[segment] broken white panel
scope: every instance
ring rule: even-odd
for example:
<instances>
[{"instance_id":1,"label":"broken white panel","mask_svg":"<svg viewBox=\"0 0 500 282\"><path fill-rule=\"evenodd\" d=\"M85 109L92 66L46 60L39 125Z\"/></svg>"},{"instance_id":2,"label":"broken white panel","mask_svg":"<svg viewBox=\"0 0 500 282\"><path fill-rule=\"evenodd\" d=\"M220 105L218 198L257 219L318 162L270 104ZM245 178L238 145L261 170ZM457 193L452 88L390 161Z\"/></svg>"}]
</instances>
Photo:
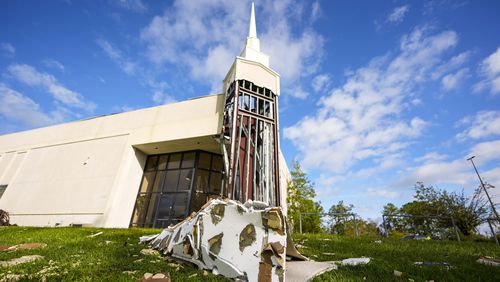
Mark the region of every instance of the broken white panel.
<instances>
[{"instance_id":1,"label":"broken white panel","mask_svg":"<svg viewBox=\"0 0 500 282\"><path fill-rule=\"evenodd\" d=\"M141 241L145 242L150 241L151 246L172 257L192 263L203 269L211 270L215 274L220 274L229 278L237 278L247 281L284 281L285 272L287 236L285 219L280 207L267 207L261 203L248 201L244 206L237 201L216 199L209 202L199 211L178 224L167 228L157 235L141 237Z\"/></svg>"}]
</instances>

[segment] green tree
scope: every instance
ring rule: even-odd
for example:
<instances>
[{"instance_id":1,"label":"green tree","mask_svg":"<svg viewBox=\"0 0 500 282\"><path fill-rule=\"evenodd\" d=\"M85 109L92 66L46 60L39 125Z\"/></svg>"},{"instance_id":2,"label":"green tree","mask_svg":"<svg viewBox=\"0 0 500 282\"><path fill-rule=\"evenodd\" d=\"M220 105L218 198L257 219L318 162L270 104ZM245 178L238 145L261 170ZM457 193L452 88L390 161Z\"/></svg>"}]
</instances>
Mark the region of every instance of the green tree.
<instances>
[{"instance_id":1,"label":"green tree","mask_svg":"<svg viewBox=\"0 0 500 282\"><path fill-rule=\"evenodd\" d=\"M385 218L385 226L382 228L386 228L390 231L394 230L401 231L404 229L404 224L403 220L399 217L393 217L389 216ZM387 203L383 208L383 215L397 215L401 213L400 209L392 203Z\"/></svg>"},{"instance_id":2,"label":"green tree","mask_svg":"<svg viewBox=\"0 0 500 282\"><path fill-rule=\"evenodd\" d=\"M352 223L352 211L354 207L353 205L345 205L341 199L337 205L333 204L329 210L331 219L330 222L330 232L336 234L344 235L350 228L347 227L348 223L351 223L350 225L354 225Z\"/></svg>"},{"instance_id":3,"label":"green tree","mask_svg":"<svg viewBox=\"0 0 500 282\"><path fill-rule=\"evenodd\" d=\"M321 226L321 216L318 214L324 212L320 202L314 201L315 194L314 185L307 177L306 173L302 171L299 163L296 160L293 164L293 169L291 172L292 179L288 184L288 194L287 199L288 211L287 213L289 221L294 230L299 231L300 226L299 218L301 213L312 213L314 214L302 215L302 231L304 232L317 233L322 231Z\"/></svg>"},{"instance_id":4,"label":"green tree","mask_svg":"<svg viewBox=\"0 0 500 282\"><path fill-rule=\"evenodd\" d=\"M419 216L420 217L409 218L404 220L406 230L413 229L417 232L429 233L436 229L453 227L451 218L452 216L458 229L465 235L475 233L476 227L483 223L488 214L485 201L482 197L479 188L473 193L472 197L466 197L463 190L460 193L437 189L432 186L426 186L421 182L415 184L415 190L414 201L406 203L400 208L400 212L409 215ZM443 218L438 219L424 218L431 216L438 216Z\"/></svg>"}]
</instances>

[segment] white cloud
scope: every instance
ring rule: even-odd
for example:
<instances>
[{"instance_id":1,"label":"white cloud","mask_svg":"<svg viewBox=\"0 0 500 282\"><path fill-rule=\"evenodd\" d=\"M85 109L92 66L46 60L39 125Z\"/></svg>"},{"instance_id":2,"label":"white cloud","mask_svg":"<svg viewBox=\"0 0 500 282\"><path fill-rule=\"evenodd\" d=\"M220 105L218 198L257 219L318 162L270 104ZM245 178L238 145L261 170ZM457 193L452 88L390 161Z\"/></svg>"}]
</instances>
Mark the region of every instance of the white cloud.
<instances>
[{"instance_id":1,"label":"white cloud","mask_svg":"<svg viewBox=\"0 0 500 282\"><path fill-rule=\"evenodd\" d=\"M439 153L437 152L430 152L421 157L415 158L415 160L416 162L429 163L441 161L447 159L447 156Z\"/></svg>"},{"instance_id":2,"label":"white cloud","mask_svg":"<svg viewBox=\"0 0 500 282\"><path fill-rule=\"evenodd\" d=\"M377 188L368 188L366 191L367 194L371 196L380 197L388 199L394 199L398 198L401 194L400 192L388 190L389 189Z\"/></svg>"},{"instance_id":3,"label":"white cloud","mask_svg":"<svg viewBox=\"0 0 500 282\"><path fill-rule=\"evenodd\" d=\"M43 112L38 104L31 99L12 89L3 84L0 83L0 106L0 115L6 119L14 123L18 123L29 128L44 126L64 121L68 113L66 109L60 108L48 114Z\"/></svg>"},{"instance_id":4,"label":"white cloud","mask_svg":"<svg viewBox=\"0 0 500 282\"><path fill-rule=\"evenodd\" d=\"M425 28L416 28L411 34L402 37L399 53L394 57L389 55L375 58L366 66L358 69L348 76L345 84L333 90L330 95L320 98L319 107L315 115L305 117L293 126L284 129L284 137L291 140L297 147L303 156L302 164L307 168L315 168L328 173L342 173L361 161L375 158L382 155L403 153L403 149L414 139L419 137L427 122L418 117L402 117L402 113L410 106L420 83L430 80L430 75L435 66L442 61L443 53L456 45L458 38L454 31L446 31L430 36Z\"/></svg>"},{"instance_id":5,"label":"white cloud","mask_svg":"<svg viewBox=\"0 0 500 282\"><path fill-rule=\"evenodd\" d=\"M327 74L320 74L316 76L315 76L313 80L312 81L312 86L315 91L318 92L322 90L326 90L324 88L328 87L331 81L331 79L329 75Z\"/></svg>"},{"instance_id":6,"label":"white cloud","mask_svg":"<svg viewBox=\"0 0 500 282\"><path fill-rule=\"evenodd\" d=\"M0 48L6 55L11 56L15 55L16 49L15 51L15 47L11 44L7 42L3 42L1 43L0 44Z\"/></svg>"},{"instance_id":7,"label":"white cloud","mask_svg":"<svg viewBox=\"0 0 500 282\"><path fill-rule=\"evenodd\" d=\"M469 68L463 68L454 73L451 73L444 76L441 81L442 86L444 90L449 91L456 89L468 76L469 72Z\"/></svg>"},{"instance_id":8,"label":"white cloud","mask_svg":"<svg viewBox=\"0 0 500 282\"><path fill-rule=\"evenodd\" d=\"M483 61L481 65L480 64L481 75L484 79L474 85L474 91L478 92L482 91L487 90L493 95L500 94L500 47L498 47L497 50L485 59Z\"/></svg>"},{"instance_id":9,"label":"white cloud","mask_svg":"<svg viewBox=\"0 0 500 282\"><path fill-rule=\"evenodd\" d=\"M463 187L474 187L476 184L476 177L471 164L466 159L471 156L477 156L474 160L476 166L486 165L490 162L500 160L500 140L493 140L495 141L482 142L474 145L464 154L457 159L449 161L437 160L427 162L419 166L408 168L404 177L398 180L395 186L400 187L407 187L418 181L422 181L429 184L450 184L459 185ZM488 171L488 176L496 179L492 172L498 169L494 168Z\"/></svg>"},{"instance_id":10,"label":"white cloud","mask_svg":"<svg viewBox=\"0 0 500 282\"><path fill-rule=\"evenodd\" d=\"M41 87L51 94L55 100L69 106L82 109L89 111L93 111L96 106L94 103L85 101L84 97L80 94L69 89L60 84L55 77L47 73L39 72L33 67L25 64L13 64L8 67L8 73L14 78L20 82L30 86Z\"/></svg>"},{"instance_id":11,"label":"white cloud","mask_svg":"<svg viewBox=\"0 0 500 282\"><path fill-rule=\"evenodd\" d=\"M54 59L47 59L42 61L42 63L47 67L57 69L64 73L65 69L65 66L60 62Z\"/></svg>"},{"instance_id":12,"label":"white cloud","mask_svg":"<svg viewBox=\"0 0 500 282\"><path fill-rule=\"evenodd\" d=\"M137 68L135 63L128 59L123 57L121 51L114 47L111 43L106 40L102 39L98 39L96 42L101 48L108 57L117 63L124 72L129 75L133 75L136 71L136 67Z\"/></svg>"},{"instance_id":13,"label":"white cloud","mask_svg":"<svg viewBox=\"0 0 500 282\"><path fill-rule=\"evenodd\" d=\"M130 76L133 76L137 78L141 84L145 85L151 89L152 95L151 97L152 101L158 104L165 104L175 102L175 99L170 95L166 93L166 88L168 88L168 84L163 81L157 81L151 73L145 68L141 67L141 65L124 55L121 50L114 46L108 41L101 38L96 41L106 55L118 65L123 72ZM106 83L102 78L101 82Z\"/></svg>"},{"instance_id":14,"label":"white cloud","mask_svg":"<svg viewBox=\"0 0 500 282\"><path fill-rule=\"evenodd\" d=\"M417 167L410 168L408 169L405 177L398 181L397 186L407 187L419 181L430 184L443 183L458 185L466 185L472 178L471 169L464 155L463 159L454 160L450 162L429 162Z\"/></svg>"},{"instance_id":15,"label":"white cloud","mask_svg":"<svg viewBox=\"0 0 500 282\"><path fill-rule=\"evenodd\" d=\"M397 7L393 9L393 10L388 16L386 20L387 22L394 23L398 23L402 22L405 16L409 11L409 7L408 5L404 5L404 6Z\"/></svg>"},{"instance_id":16,"label":"white cloud","mask_svg":"<svg viewBox=\"0 0 500 282\"><path fill-rule=\"evenodd\" d=\"M143 12L147 10L147 7L145 3L141 0L113 0L113 2L117 4L119 6L125 9L130 10L134 12Z\"/></svg>"},{"instance_id":17,"label":"white cloud","mask_svg":"<svg viewBox=\"0 0 500 282\"><path fill-rule=\"evenodd\" d=\"M160 90L156 90L153 94L152 100L156 103L159 104L167 104L176 102L176 100L170 95Z\"/></svg>"},{"instance_id":18,"label":"white cloud","mask_svg":"<svg viewBox=\"0 0 500 282\"><path fill-rule=\"evenodd\" d=\"M220 83L234 59L242 50L247 31L250 11L250 3L228 0L217 0L215 1L175 1L172 7L161 16L154 17L150 24L141 31L141 38L147 45L147 54L149 59L156 64L171 64L187 66L190 74L195 78L203 81L212 86L213 91L220 91ZM317 70L323 50L323 38L307 25L311 21L309 13L304 21L304 5L291 0L279 0L263 4L257 3L257 28L261 44L262 51L270 55L271 67L275 69L288 84L283 87L282 92L296 88L302 77L311 75ZM305 28L298 32L291 26L298 23L305 24ZM222 15L214 18L214 14Z\"/></svg>"},{"instance_id":19,"label":"white cloud","mask_svg":"<svg viewBox=\"0 0 500 282\"><path fill-rule=\"evenodd\" d=\"M493 140L495 141L490 141L479 143L473 146L469 152L469 156L473 155L477 157L474 159L475 163L480 165L489 161L495 160L499 160L500 158L500 140Z\"/></svg>"},{"instance_id":20,"label":"white cloud","mask_svg":"<svg viewBox=\"0 0 500 282\"><path fill-rule=\"evenodd\" d=\"M459 122L459 125L467 125L468 128L455 136L460 140L471 139L477 139L500 135L500 111L480 111L474 116L470 116L463 119Z\"/></svg>"},{"instance_id":21,"label":"white cloud","mask_svg":"<svg viewBox=\"0 0 500 282\"><path fill-rule=\"evenodd\" d=\"M452 57L450 60L443 63L437 66L435 70L431 75L432 79L434 80L438 79L447 73L448 73L456 69L468 61L470 57L472 52L470 51L466 51Z\"/></svg>"}]
</instances>

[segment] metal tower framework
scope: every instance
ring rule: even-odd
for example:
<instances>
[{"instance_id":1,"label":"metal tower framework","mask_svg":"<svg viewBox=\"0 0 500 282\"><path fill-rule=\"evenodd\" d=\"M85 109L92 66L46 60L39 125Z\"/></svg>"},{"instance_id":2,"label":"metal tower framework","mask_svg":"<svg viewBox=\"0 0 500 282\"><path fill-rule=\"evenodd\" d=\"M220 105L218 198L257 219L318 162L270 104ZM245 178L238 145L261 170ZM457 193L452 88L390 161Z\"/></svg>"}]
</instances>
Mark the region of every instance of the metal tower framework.
<instances>
[{"instance_id":1,"label":"metal tower framework","mask_svg":"<svg viewBox=\"0 0 500 282\"><path fill-rule=\"evenodd\" d=\"M258 86L248 80L236 80L228 88L225 98L224 117L221 138L222 149L224 156L225 172L225 193L229 198L241 201L254 200L264 202L272 206L280 206L278 143L278 128L277 95L267 88Z\"/></svg>"}]
</instances>

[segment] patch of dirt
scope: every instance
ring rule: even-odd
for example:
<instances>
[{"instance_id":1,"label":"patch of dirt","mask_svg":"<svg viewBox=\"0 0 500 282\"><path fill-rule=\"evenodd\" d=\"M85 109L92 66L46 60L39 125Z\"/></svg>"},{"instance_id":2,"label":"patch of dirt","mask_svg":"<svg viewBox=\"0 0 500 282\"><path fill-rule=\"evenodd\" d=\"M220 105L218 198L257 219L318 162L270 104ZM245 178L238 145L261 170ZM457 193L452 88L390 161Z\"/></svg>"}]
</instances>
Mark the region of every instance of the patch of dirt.
<instances>
[{"instance_id":1,"label":"patch of dirt","mask_svg":"<svg viewBox=\"0 0 500 282\"><path fill-rule=\"evenodd\" d=\"M0 251L11 251L29 249L35 249L44 248L48 245L44 243L27 243L25 244L20 244L12 246L8 246L2 245L0 247Z\"/></svg>"}]
</instances>

